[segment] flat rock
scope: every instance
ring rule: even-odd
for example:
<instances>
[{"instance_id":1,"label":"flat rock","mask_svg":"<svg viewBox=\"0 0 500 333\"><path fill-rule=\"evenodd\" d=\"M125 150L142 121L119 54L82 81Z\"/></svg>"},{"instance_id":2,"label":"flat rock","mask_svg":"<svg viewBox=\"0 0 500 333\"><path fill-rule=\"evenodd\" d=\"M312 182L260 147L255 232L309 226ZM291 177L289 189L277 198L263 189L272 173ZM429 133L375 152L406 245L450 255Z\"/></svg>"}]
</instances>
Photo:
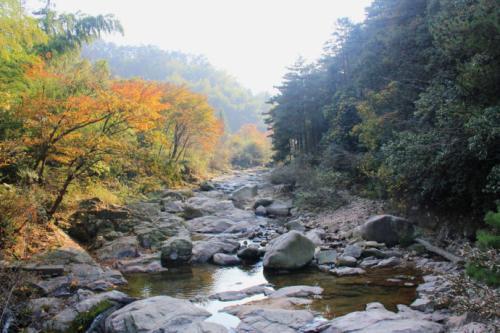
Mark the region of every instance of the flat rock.
<instances>
[{"instance_id":1,"label":"flat rock","mask_svg":"<svg viewBox=\"0 0 500 333\"><path fill-rule=\"evenodd\" d=\"M366 311L359 311L353 312L330 321L329 328L322 332L327 333L337 333L341 332L358 333L438 333L444 332L444 327L437 323L431 321L413 318L408 318L404 316L387 310L379 303L371 303L366 306Z\"/></svg>"},{"instance_id":2,"label":"flat rock","mask_svg":"<svg viewBox=\"0 0 500 333\"><path fill-rule=\"evenodd\" d=\"M334 275L340 276L359 275L367 273L361 268L342 267L338 267L331 270L329 271L334 274Z\"/></svg>"},{"instance_id":3,"label":"flat rock","mask_svg":"<svg viewBox=\"0 0 500 333\"><path fill-rule=\"evenodd\" d=\"M237 251L241 244L234 238L226 237L213 237L208 239L193 242L192 258L192 262L199 263L203 263L207 262L212 258L214 254L219 253L233 253Z\"/></svg>"},{"instance_id":4,"label":"flat rock","mask_svg":"<svg viewBox=\"0 0 500 333\"><path fill-rule=\"evenodd\" d=\"M189 221L188 224L189 229L196 232L203 233L215 234L222 233L233 225L232 221L228 219L215 216L204 216L202 217L196 218Z\"/></svg>"},{"instance_id":5,"label":"flat rock","mask_svg":"<svg viewBox=\"0 0 500 333\"><path fill-rule=\"evenodd\" d=\"M269 294L270 299L271 298L294 297L307 297L316 295L320 295L323 291L323 288L316 286L296 285L298 286L292 286L281 288Z\"/></svg>"},{"instance_id":6,"label":"flat rock","mask_svg":"<svg viewBox=\"0 0 500 333\"><path fill-rule=\"evenodd\" d=\"M101 260L107 260L120 259L128 257L138 257L139 242L135 236L128 236L126 237L118 238L108 243L103 247L97 250L96 251L96 256Z\"/></svg>"},{"instance_id":7,"label":"flat rock","mask_svg":"<svg viewBox=\"0 0 500 333\"><path fill-rule=\"evenodd\" d=\"M258 285L251 287L247 288L237 291L229 291L217 293L209 296L209 299L216 299L222 301L232 301L239 300L258 294L268 294L274 291L266 285Z\"/></svg>"},{"instance_id":8,"label":"flat rock","mask_svg":"<svg viewBox=\"0 0 500 333\"><path fill-rule=\"evenodd\" d=\"M379 263L374 267L378 268L393 267L398 265L401 264L401 259L400 259L396 257L392 257L390 258L381 260L381 261L377 262Z\"/></svg>"},{"instance_id":9,"label":"flat rock","mask_svg":"<svg viewBox=\"0 0 500 333\"><path fill-rule=\"evenodd\" d=\"M359 245L353 244L351 245L347 245L344 250L343 255L346 256L354 257L355 259L360 258L362 253L362 249Z\"/></svg>"},{"instance_id":10,"label":"flat rock","mask_svg":"<svg viewBox=\"0 0 500 333\"><path fill-rule=\"evenodd\" d=\"M139 332L143 333L164 332L184 332L194 324L201 322L210 316L209 312L194 305L189 301L166 296L156 296L131 303L111 314L105 321L105 331L108 333L124 333Z\"/></svg>"},{"instance_id":11,"label":"flat rock","mask_svg":"<svg viewBox=\"0 0 500 333\"><path fill-rule=\"evenodd\" d=\"M343 255L344 256L339 256L337 259L337 265L339 266L343 266L352 267L356 266L357 262L356 258L355 258L351 256Z\"/></svg>"}]
</instances>

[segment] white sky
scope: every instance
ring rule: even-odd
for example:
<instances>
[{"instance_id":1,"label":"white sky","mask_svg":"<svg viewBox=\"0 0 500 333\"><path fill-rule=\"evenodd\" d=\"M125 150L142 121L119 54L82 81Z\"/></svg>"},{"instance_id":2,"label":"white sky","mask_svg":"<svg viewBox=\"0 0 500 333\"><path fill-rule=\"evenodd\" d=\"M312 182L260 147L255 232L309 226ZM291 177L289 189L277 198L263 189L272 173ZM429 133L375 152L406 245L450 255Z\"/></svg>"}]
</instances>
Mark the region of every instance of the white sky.
<instances>
[{"instance_id":1,"label":"white sky","mask_svg":"<svg viewBox=\"0 0 500 333\"><path fill-rule=\"evenodd\" d=\"M346 16L359 23L364 17L364 8L368 6L372 0L139 0L52 0L58 11L83 12L91 14L113 13L121 22L125 30L125 36L112 36L105 39L121 44L139 45L144 44L152 44L166 50L177 50L187 53L204 54L215 67L225 70L235 77L245 86L251 88L254 92L265 91L272 91L273 86L279 85L287 66L291 65L300 55L310 61L317 59L322 52L323 45L330 35L338 18ZM41 0L27 0L32 3Z\"/></svg>"}]
</instances>

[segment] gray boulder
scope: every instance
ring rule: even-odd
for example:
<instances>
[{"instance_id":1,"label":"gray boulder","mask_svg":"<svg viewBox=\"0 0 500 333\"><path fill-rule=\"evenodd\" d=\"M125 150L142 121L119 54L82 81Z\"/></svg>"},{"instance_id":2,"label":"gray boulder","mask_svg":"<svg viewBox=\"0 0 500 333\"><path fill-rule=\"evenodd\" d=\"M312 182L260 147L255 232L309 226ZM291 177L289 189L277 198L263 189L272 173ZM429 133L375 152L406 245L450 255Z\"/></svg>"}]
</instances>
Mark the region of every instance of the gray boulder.
<instances>
[{"instance_id":1,"label":"gray boulder","mask_svg":"<svg viewBox=\"0 0 500 333\"><path fill-rule=\"evenodd\" d=\"M258 206L255 210L255 215L260 216L266 216L267 214L267 209L263 206Z\"/></svg>"},{"instance_id":2,"label":"gray boulder","mask_svg":"<svg viewBox=\"0 0 500 333\"><path fill-rule=\"evenodd\" d=\"M350 245L347 245L344 250L344 255L347 256L353 257L357 259L361 257L362 252L362 248L358 245L354 244Z\"/></svg>"},{"instance_id":3,"label":"gray boulder","mask_svg":"<svg viewBox=\"0 0 500 333\"><path fill-rule=\"evenodd\" d=\"M240 264L240 260L237 256L221 253L218 253L214 254L212 259L215 264L222 266L231 266Z\"/></svg>"},{"instance_id":4,"label":"gray boulder","mask_svg":"<svg viewBox=\"0 0 500 333\"><path fill-rule=\"evenodd\" d=\"M294 221L287 222L285 225L285 226L287 229L288 230L294 230L303 232L305 231L305 227L298 221L296 220L292 220Z\"/></svg>"},{"instance_id":5,"label":"gray boulder","mask_svg":"<svg viewBox=\"0 0 500 333\"><path fill-rule=\"evenodd\" d=\"M335 264L337 260L338 256L338 254L336 250L325 250L327 251L322 251L317 253L316 256L316 260L319 266L320 265L331 264Z\"/></svg>"},{"instance_id":6,"label":"gray boulder","mask_svg":"<svg viewBox=\"0 0 500 333\"><path fill-rule=\"evenodd\" d=\"M315 245L306 237L301 233L297 231L291 231L273 239L267 247L263 260L264 268L277 269L295 269L300 268L308 264L313 259L314 255Z\"/></svg>"},{"instance_id":7,"label":"gray boulder","mask_svg":"<svg viewBox=\"0 0 500 333\"><path fill-rule=\"evenodd\" d=\"M105 321L105 331L108 333L140 333L166 332L177 333L186 332L188 328L192 328L192 324L200 323L210 316L209 312L194 305L189 301L174 298L167 296L157 296L134 302L112 313Z\"/></svg>"},{"instance_id":8,"label":"gray boulder","mask_svg":"<svg viewBox=\"0 0 500 333\"><path fill-rule=\"evenodd\" d=\"M415 229L412 223L407 220L406 219L390 215L378 215L370 218L361 226L361 236L366 240L379 242L391 246L402 243L404 244L414 239Z\"/></svg>"},{"instance_id":9,"label":"gray boulder","mask_svg":"<svg viewBox=\"0 0 500 333\"><path fill-rule=\"evenodd\" d=\"M339 266L343 266L352 267L356 266L357 262L356 258L350 256L342 255L344 256L339 256L337 259L337 265Z\"/></svg>"},{"instance_id":10,"label":"gray boulder","mask_svg":"<svg viewBox=\"0 0 500 333\"><path fill-rule=\"evenodd\" d=\"M161 264L165 267L188 263L191 259L193 247L192 243L189 239L185 238L175 237L177 238L172 238L165 242L161 247Z\"/></svg>"},{"instance_id":11,"label":"gray boulder","mask_svg":"<svg viewBox=\"0 0 500 333\"><path fill-rule=\"evenodd\" d=\"M256 209L260 206L266 207L272 204L274 200L271 198L260 198L256 200L253 206L254 209Z\"/></svg>"},{"instance_id":12,"label":"gray boulder","mask_svg":"<svg viewBox=\"0 0 500 333\"><path fill-rule=\"evenodd\" d=\"M237 254L238 257L244 260L251 261L257 261L263 254L263 253L259 248L259 247L255 245L251 245L249 246L239 250Z\"/></svg>"},{"instance_id":13,"label":"gray boulder","mask_svg":"<svg viewBox=\"0 0 500 333\"><path fill-rule=\"evenodd\" d=\"M103 247L96 251L97 257L101 260L107 260L120 259L128 257L136 257L139 255L138 250L139 246L139 242L135 236L128 236L126 237L118 238L108 243Z\"/></svg>"},{"instance_id":14,"label":"gray boulder","mask_svg":"<svg viewBox=\"0 0 500 333\"><path fill-rule=\"evenodd\" d=\"M266 208L267 215L278 217L285 217L290 215L291 206L285 203L276 201L269 206L267 207Z\"/></svg>"}]
</instances>

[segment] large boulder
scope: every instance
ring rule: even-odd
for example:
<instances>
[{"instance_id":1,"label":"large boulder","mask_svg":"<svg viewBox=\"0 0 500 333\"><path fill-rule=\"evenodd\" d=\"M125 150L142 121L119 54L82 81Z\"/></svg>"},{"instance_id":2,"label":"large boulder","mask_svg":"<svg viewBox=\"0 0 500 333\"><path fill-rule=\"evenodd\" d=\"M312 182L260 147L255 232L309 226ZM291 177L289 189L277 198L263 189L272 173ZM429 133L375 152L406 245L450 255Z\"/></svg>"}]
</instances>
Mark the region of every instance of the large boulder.
<instances>
[{"instance_id":1,"label":"large boulder","mask_svg":"<svg viewBox=\"0 0 500 333\"><path fill-rule=\"evenodd\" d=\"M236 252L240 248L240 244L238 240L232 237L223 234L223 235L214 237L207 239L193 242L193 251L192 262L197 263L205 263L212 259L213 255L217 253L232 253Z\"/></svg>"},{"instance_id":2,"label":"large boulder","mask_svg":"<svg viewBox=\"0 0 500 333\"><path fill-rule=\"evenodd\" d=\"M167 296L157 296L134 302L112 313L105 321L105 331L108 333L145 333L162 332L177 333L185 332L194 324L202 322L211 315L209 312L194 305L189 301L174 298Z\"/></svg>"},{"instance_id":3,"label":"large boulder","mask_svg":"<svg viewBox=\"0 0 500 333\"><path fill-rule=\"evenodd\" d=\"M315 246L311 240L306 237L301 233L297 231L291 231L274 239L267 247L263 262L265 268L276 269L295 269L300 268L308 264L313 259L314 255Z\"/></svg>"},{"instance_id":4,"label":"large boulder","mask_svg":"<svg viewBox=\"0 0 500 333\"><path fill-rule=\"evenodd\" d=\"M398 244L410 242L414 237L415 229L412 223L407 220L406 219L390 215L378 215L370 218L361 226L361 236L366 240L379 242L391 246Z\"/></svg>"},{"instance_id":5,"label":"large boulder","mask_svg":"<svg viewBox=\"0 0 500 333\"><path fill-rule=\"evenodd\" d=\"M161 264L165 267L188 263L191 259L193 246L192 242L186 238L174 237L165 242L164 243L161 248Z\"/></svg>"},{"instance_id":6,"label":"large boulder","mask_svg":"<svg viewBox=\"0 0 500 333\"><path fill-rule=\"evenodd\" d=\"M101 260L111 260L120 259L128 257L137 257L139 254L138 250L139 248L139 242L135 236L128 236L126 237L118 238L108 243L103 247L97 250L96 253L97 257Z\"/></svg>"}]
</instances>

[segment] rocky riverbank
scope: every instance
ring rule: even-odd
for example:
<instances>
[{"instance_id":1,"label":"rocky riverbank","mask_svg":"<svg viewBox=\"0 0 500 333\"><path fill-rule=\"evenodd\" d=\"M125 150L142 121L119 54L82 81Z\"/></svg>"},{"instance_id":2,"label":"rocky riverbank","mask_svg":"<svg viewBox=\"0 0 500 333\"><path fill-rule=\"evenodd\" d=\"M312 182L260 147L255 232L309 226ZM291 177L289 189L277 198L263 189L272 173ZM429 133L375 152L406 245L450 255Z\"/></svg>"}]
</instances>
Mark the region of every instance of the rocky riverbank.
<instances>
[{"instance_id":1,"label":"rocky riverbank","mask_svg":"<svg viewBox=\"0 0 500 333\"><path fill-rule=\"evenodd\" d=\"M473 316L458 316L437 303L433 296L451 287L441 273L456 274L461 266L428 254L420 245L410 245L416 228L405 219L384 214L383 203L356 198L349 200L347 205L328 215L299 212L293 207L287 188L267 182L268 170L251 170L220 177L205 183L196 191L180 191L166 190L156 194L148 201L122 207L105 205L97 199L82 201L79 211L72 216L66 231L79 245L61 233L66 240L61 248L51 249L22 265L24 269L37 272L41 279L36 283L40 296L32 300L30 306L34 319L30 332L201 332L493 332L494 328L473 321ZM245 288L223 290L207 297L221 302L220 311L235 317L236 325L232 328L210 320L213 313L199 306L200 298L180 299L165 294L138 300L115 288L128 284L124 274L157 274L184 266L207 264L222 266L263 265L268 274L287 274L307 266L331 275L331 279L352 279L381 270L415 267L423 273L423 279L405 275L395 275L385 280L384 284L416 289L417 296L411 304L397 306L397 311L390 311L378 302L368 303L364 311L357 311L331 319L315 311L311 304L322 297L324 290L316 284L287 286L279 289L269 283L254 285Z\"/></svg>"}]
</instances>

